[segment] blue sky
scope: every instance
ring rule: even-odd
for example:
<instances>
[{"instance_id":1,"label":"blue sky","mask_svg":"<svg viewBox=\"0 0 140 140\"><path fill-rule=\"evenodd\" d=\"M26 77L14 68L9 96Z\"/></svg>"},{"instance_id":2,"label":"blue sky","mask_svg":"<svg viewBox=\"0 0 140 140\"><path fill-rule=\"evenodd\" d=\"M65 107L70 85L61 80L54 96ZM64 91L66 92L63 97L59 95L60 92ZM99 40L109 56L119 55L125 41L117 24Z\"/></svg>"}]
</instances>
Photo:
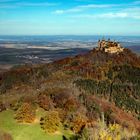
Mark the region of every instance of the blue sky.
<instances>
[{"instance_id":1,"label":"blue sky","mask_svg":"<svg viewBox=\"0 0 140 140\"><path fill-rule=\"evenodd\" d=\"M0 34L3 35L140 35L140 1L134 0L47 0L0 0Z\"/></svg>"}]
</instances>

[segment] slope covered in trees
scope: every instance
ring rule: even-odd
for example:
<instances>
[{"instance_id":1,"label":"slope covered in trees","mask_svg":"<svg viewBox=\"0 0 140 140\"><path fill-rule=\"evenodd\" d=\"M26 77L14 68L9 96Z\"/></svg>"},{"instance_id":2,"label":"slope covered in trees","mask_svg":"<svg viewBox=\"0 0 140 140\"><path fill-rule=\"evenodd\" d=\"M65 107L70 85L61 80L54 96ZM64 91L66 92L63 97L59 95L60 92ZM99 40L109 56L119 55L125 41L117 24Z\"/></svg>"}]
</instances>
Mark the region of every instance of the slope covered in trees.
<instances>
[{"instance_id":1,"label":"slope covered in trees","mask_svg":"<svg viewBox=\"0 0 140 140\"><path fill-rule=\"evenodd\" d=\"M139 136L140 130L140 58L130 51L131 50L125 49L122 53L116 54L110 54L94 49L85 54L67 58L53 62L53 63L30 66L23 66L18 68L14 68L0 75L0 111L4 111L6 109L14 109L16 121L32 123L36 120L36 113L39 107L45 111L38 120L38 122L45 132L52 132L54 133L63 129L66 130L70 130L73 136L69 139L82 139L82 137L94 139L95 135L98 134L97 138L102 140L108 137L113 138L113 134L112 129L114 132L114 136L119 139L128 139ZM121 130L126 132L125 129L128 131L125 137L121 134ZM97 131L97 133L92 136L93 132ZM30 109L30 111L26 111L26 107ZM63 139L68 139L67 137L63 136ZM103 129L101 129L100 122L102 125ZM105 134L103 138L102 133L107 133ZM52 112L53 118L50 117Z\"/></svg>"}]
</instances>

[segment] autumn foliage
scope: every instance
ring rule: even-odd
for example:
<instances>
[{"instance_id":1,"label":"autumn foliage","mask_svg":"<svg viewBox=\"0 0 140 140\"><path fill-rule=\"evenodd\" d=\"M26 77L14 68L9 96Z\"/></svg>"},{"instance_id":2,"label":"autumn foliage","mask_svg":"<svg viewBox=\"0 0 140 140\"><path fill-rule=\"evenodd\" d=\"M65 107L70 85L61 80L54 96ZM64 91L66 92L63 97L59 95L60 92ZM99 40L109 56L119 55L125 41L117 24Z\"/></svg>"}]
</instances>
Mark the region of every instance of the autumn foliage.
<instances>
[{"instance_id":1,"label":"autumn foliage","mask_svg":"<svg viewBox=\"0 0 140 140\"><path fill-rule=\"evenodd\" d=\"M45 116L40 119L40 124L43 129L47 132L49 133L53 133L59 130L59 128L61 124L58 112L56 111L48 111Z\"/></svg>"},{"instance_id":2,"label":"autumn foliage","mask_svg":"<svg viewBox=\"0 0 140 140\"><path fill-rule=\"evenodd\" d=\"M131 50L125 49L122 53L116 54L111 54L100 51L94 49L85 54L67 58L47 64L43 64L31 67L32 66L18 68L5 73L0 75L0 93L6 93L5 96L14 94L20 97L16 99L16 103L14 102L11 106L15 112L15 118L18 122L23 123L32 123L35 119L35 109L32 103L34 103L36 107L46 112L42 115L41 113L40 125L43 130L48 133L53 133L57 132L60 128L69 129L77 136L86 136L85 128L89 129L93 129L97 126L99 131L98 136L103 138L110 138L108 133L104 134L110 129L114 131L113 129L117 130L116 126L131 128L131 126L139 131L140 131L140 58L130 51ZM103 113L104 115L105 131L102 132L99 127L96 123L101 119ZM0 112L6 107L0 104ZM28 96L26 90L25 92L25 87L28 87ZM20 101L22 96L24 100ZM118 124L113 126L113 123ZM112 137L112 131L111 133L111 139ZM116 132L114 136L117 136ZM19 92L21 88L21 93Z\"/></svg>"},{"instance_id":3,"label":"autumn foliage","mask_svg":"<svg viewBox=\"0 0 140 140\"><path fill-rule=\"evenodd\" d=\"M30 103L23 103L20 108L16 111L15 118L18 122L23 123L32 123L35 119L35 110Z\"/></svg>"}]
</instances>

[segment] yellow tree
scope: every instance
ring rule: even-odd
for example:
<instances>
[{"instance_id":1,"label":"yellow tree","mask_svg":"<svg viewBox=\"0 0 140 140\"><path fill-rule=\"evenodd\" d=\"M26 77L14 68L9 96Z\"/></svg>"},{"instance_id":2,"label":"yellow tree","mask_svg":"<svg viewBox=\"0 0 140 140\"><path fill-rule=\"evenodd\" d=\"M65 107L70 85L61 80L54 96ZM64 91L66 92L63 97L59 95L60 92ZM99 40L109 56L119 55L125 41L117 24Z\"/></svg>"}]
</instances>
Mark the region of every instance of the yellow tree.
<instances>
[{"instance_id":1,"label":"yellow tree","mask_svg":"<svg viewBox=\"0 0 140 140\"><path fill-rule=\"evenodd\" d=\"M25 123L23 122L28 123L32 123L34 121L35 117L35 110L30 103L23 103L19 109L18 109L16 113L15 118L18 122Z\"/></svg>"},{"instance_id":2,"label":"yellow tree","mask_svg":"<svg viewBox=\"0 0 140 140\"><path fill-rule=\"evenodd\" d=\"M40 119L40 124L43 129L47 132L49 133L53 133L59 130L59 128L61 124L59 116L59 113L56 111L48 111L45 116Z\"/></svg>"}]
</instances>

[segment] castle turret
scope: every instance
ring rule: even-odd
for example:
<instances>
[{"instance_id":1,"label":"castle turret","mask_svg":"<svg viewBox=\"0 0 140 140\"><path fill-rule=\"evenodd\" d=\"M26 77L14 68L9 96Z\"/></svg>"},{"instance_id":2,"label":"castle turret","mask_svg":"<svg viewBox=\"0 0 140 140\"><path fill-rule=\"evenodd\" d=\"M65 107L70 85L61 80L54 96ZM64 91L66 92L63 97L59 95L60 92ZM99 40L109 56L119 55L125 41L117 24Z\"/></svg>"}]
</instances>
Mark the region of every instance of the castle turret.
<instances>
[{"instance_id":1,"label":"castle turret","mask_svg":"<svg viewBox=\"0 0 140 140\"><path fill-rule=\"evenodd\" d=\"M101 48L101 42L102 41L98 40L98 48Z\"/></svg>"}]
</instances>

